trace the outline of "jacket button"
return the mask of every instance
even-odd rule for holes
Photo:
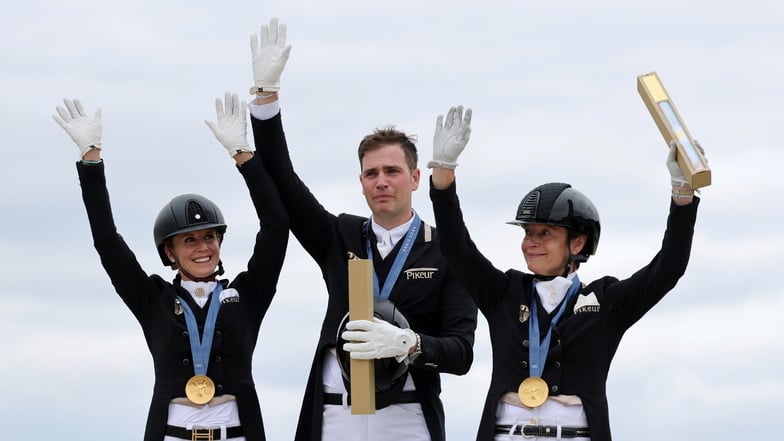
[[[184,358],[182,361],[182,362],[184,365],[188,365],[190,362],[191,361],[187,358]]]
[[[529,348],[529,340],[525,339],[527,340],[523,340],[523,346],[527,348],[528,346]]]
[[[187,336],[189,335],[188,331],[182,331],[182,336],[188,337]]]
[[[221,334],[222,334],[220,330],[216,330],[215,333],[216,336],[221,336]]]
[[[216,363],[220,363],[222,360],[221,356],[217,355],[219,356],[216,356],[214,360]]]
[[[555,361],[554,363],[554,367],[556,368],[560,368],[561,367],[561,363],[559,361]]]
[[[217,386],[216,384],[216,391],[222,391],[223,387],[222,384],[218,384]]]
[[[523,361],[522,360],[521,365],[523,368],[527,368],[528,366],[528,365],[527,361]]]
[[[551,387],[551,391],[554,393],[556,393],[559,389],[560,388],[556,385],[554,385]]]
[[[556,342],[556,346],[560,346],[561,344],[561,339],[557,339]]]

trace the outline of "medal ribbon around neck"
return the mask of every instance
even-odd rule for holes
[[[215,324],[220,306],[219,296],[223,288],[222,283],[218,282],[213,292],[204,326],[203,338],[200,339],[195,315],[185,300],[178,296],[182,306],[184,313],[190,341],[192,356],[194,364],[194,371],[195,375],[206,375],[212,343],[213,341]]]
[[[411,224],[407,232],[400,250],[395,259],[388,275],[385,280],[384,286],[379,291],[379,285],[378,278],[374,268],[373,275],[373,290],[375,298],[388,299],[392,289],[413,246],[419,230],[421,221],[417,214],[415,213]],[[372,263],[373,257],[370,240],[371,226],[370,219],[367,223],[366,246],[368,258]]]
[[[543,373],[544,367],[549,349],[552,331],[563,314],[567,304],[579,290],[580,284],[579,279],[576,274],[572,280],[572,284],[569,288],[556,314],[552,319],[544,339],[540,339],[540,330],[538,320],[536,281],[532,281],[533,287],[531,312],[529,322],[529,340],[530,344],[529,357],[529,375],[532,377],[541,377]]]

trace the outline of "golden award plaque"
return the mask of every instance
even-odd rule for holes
[[[541,377],[529,377],[522,381],[518,389],[518,395],[520,400],[525,406],[533,408],[540,406],[547,400],[549,393],[547,384]]]
[[[200,405],[208,403],[215,396],[215,384],[210,378],[204,375],[195,375],[188,380],[185,387],[185,392],[188,399],[195,404]]]

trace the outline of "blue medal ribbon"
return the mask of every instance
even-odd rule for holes
[[[579,290],[580,284],[578,276],[576,274],[572,280],[572,284],[568,290],[556,314],[552,319],[549,327],[544,339],[540,339],[540,330],[538,320],[536,281],[532,281],[533,287],[532,298],[531,315],[529,321],[529,375],[532,377],[537,377],[541,378],[549,349],[552,331],[563,314],[567,304]]]
[[[220,304],[219,297],[223,288],[222,284],[219,280],[213,292],[204,326],[203,338],[199,337],[198,327],[195,316],[190,307],[185,300],[178,296],[180,302],[183,309],[188,330],[195,375],[206,375],[208,366],[210,353],[214,335],[214,330]]]
[[[417,236],[420,226],[421,220],[415,212],[413,220],[407,232],[400,250],[395,259],[388,275],[385,280],[384,286],[379,291],[379,285],[378,278],[374,268],[373,275],[373,289],[375,298],[388,299],[392,289],[412,248]],[[366,246],[368,259],[373,260],[373,255],[370,240],[371,226],[371,222],[369,219],[367,223]]]

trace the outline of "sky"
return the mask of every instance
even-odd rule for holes
[[[704,146],[713,174],[713,184],[703,189],[689,267],[677,286],[625,335],[611,368],[607,388],[613,436],[618,440],[769,439],[784,408],[784,348],[783,331],[784,291],[778,281],[784,154],[780,147],[784,68],[784,6],[777,1],[497,1],[330,1],[117,2],[36,0],[4,3],[0,17],[0,129],[6,166],[0,177],[0,265],[10,271],[0,298],[0,332],[4,357],[0,367],[0,422],[6,438],[39,440],[79,433],[81,439],[139,440],[142,436],[153,385],[152,363],[139,326],[114,292],[93,248],[75,169],[77,148],[51,117],[64,98],[80,98],[90,114],[103,108],[103,154],[117,227],[148,272],[174,277],[159,261],[152,240],[152,223],[160,208],[177,193],[200,193],[219,203],[229,226],[221,255],[230,278],[245,268],[258,223],[239,173],[203,121],[215,119],[214,99],[230,89],[245,97],[252,82],[249,37],[274,15],[287,25],[292,52],[280,85],[283,119],[296,170],[323,204],[334,213],[369,214],[358,181],[357,143],[366,133],[389,124],[417,136],[423,180],[413,202],[421,217],[433,224],[427,181],[436,116],[459,104],[473,109],[472,136],[457,168],[457,183],[466,222],[478,247],[499,269],[526,269],[520,252],[521,230],[507,225],[525,192],[550,180],[568,182],[594,200],[603,222],[598,252],[579,271],[585,282],[607,274],[626,278],[657,253],[667,217],[669,189],[665,144],[636,90],[636,76],[656,70],[693,136]],[[292,236],[276,296],[262,326],[253,370],[269,440],[291,440],[327,299],[317,267]],[[487,325],[480,316],[473,367],[465,376],[442,375],[448,440],[473,440],[492,369]]]

